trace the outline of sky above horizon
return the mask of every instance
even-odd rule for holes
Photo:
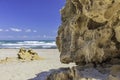
[[[60,10],[64,5],[65,4],[65,0],[0,0],[0,40],[48,40],[46,39],[54,40],[57,34],[57,32],[58,28],[61,23]]]

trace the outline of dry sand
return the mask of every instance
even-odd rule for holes
[[[34,51],[35,51],[42,57],[46,59],[37,61],[21,62],[16,62],[16,61],[0,64],[0,80],[45,80],[46,75],[47,75],[51,72],[49,71],[53,71],[50,69],[57,69],[61,67],[70,67],[74,65],[75,64],[68,64],[70,65],[62,64],[60,63],[59,56],[60,54],[57,49],[34,49]],[[19,50],[17,49],[0,49],[0,59],[4,59],[6,57],[17,57],[17,54]]]

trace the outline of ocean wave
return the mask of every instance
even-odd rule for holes
[[[22,47],[29,48],[42,49],[40,48],[44,49],[48,49],[49,47],[49,49],[53,48],[51,49],[56,48],[56,46],[55,41],[50,41],[46,40],[48,41],[0,41],[0,48],[21,48]]]
[[[35,44],[46,43],[43,41],[25,41],[21,42],[16,42],[19,44],[23,43],[26,44]]]

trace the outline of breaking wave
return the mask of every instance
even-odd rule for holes
[[[28,41],[20,40],[22,41],[16,40],[7,40],[5,41],[0,41],[0,48],[21,48],[22,47],[27,48],[40,49],[52,49],[57,48],[55,42],[56,41],[50,40],[43,40],[37,41],[39,40],[31,41],[30,40]]]

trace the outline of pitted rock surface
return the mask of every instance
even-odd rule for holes
[[[81,65],[89,63],[94,63],[96,64],[105,62],[109,62],[113,59],[115,58],[120,59],[120,0],[66,0],[66,5],[61,10],[62,19],[62,23],[58,31],[58,35],[56,39],[56,43],[61,54],[60,57],[61,62],[64,63],[69,63],[74,62],[78,65]]]

